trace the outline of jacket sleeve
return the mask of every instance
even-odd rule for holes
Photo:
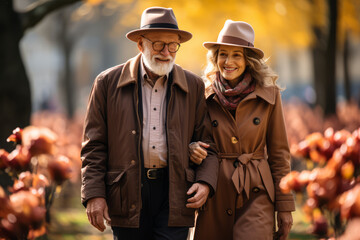
[[[207,109],[204,92],[205,92],[205,88],[203,83],[200,79],[200,85],[198,88],[196,105],[196,109],[195,126],[193,135],[192,140],[193,142],[197,141],[201,141],[206,143],[210,145],[210,147],[206,149],[208,154],[201,164],[196,168],[196,182],[203,182],[207,183],[210,187],[210,197],[214,194],[217,184],[218,171],[219,165],[217,154],[216,146],[213,139],[211,127],[211,121]]]
[[[283,113],[281,100],[280,91],[276,89],[276,95],[275,104],[270,115],[270,116],[266,139],[267,141],[267,147],[268,159],[274,183],[275,189],[275,211],[295,211],[295,206],[293,196],[292,194],[285,194],[280,191],[279,185],[281,178],[290,172],[290,154],[286,131],[285,126]]]
[[[85,117],[83,137],[81,153],[82,166],[81,171],[81,179],[82,183],[81,188],[81,199],[82,203],[86,208],[87,201],[92,198],[97,197],[106,197],[105,190],[105,184],[104,179],[106,171],[106,165],[108,157],[107,152],[107,136],[106,103],[106,97],[105,76],[99,75],[95,80],[90,95],[88,103],[87,110]]]

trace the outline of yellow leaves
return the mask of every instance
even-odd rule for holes
[[[341,37],[339,40],[343,43],[346,32],[351,32],[355,35],[359,35],[360,33],[360,22],[359,24],[360,16],[360,4],[358,1],[354,0],[342,0],[344,1],[339,1],[339,28],[338,32]]]
[[[145,1],[137,0],[136,4],[128,11],[124,11],[119,22],[119,27],[123,32],[118,34],[124,34],[129,30],[139,28],[142,11],[147,8],[154,6],[169,7],[174,10],[180,30],[181,29],[191,32],[193,36],[189,43],[183,44],[177,55],[177,62],[184,67],[199,73],[205,62],[206,51],[201,44],[206,41],[216,41],[219,32],[227,19],[231,19],[235,21],[245,21],[251,24],[255,31],[255,46],[265,51],[265,57],[270,57],[275,49],[281,48],[287,50],[293,50],[306,48],[314,42],[313,29],[314,26],[325,29],[328,23],[328,11],[327,0],[299,0],[295,1],[279,0],[244,0],[240,1],[236,0],[184,0],[180,1],[176,0],[147,0]],[[343,36],[346,29],[350,29],[353,33],[360,34],[359,13],[360,5],[358,0],[343,0],[339,2],[339,35]],[[133,2],[133,0],[111,0],[122,4]],[[86,0],[94,4],[103,1],[105,2],[110,0]]]

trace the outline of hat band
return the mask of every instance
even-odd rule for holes
[[[179,29],[177,25],[169,23],[152,23],[154,24],[150,24],[142,26],[141,29],[159,28],[166,28],[175,29]]]
[[[231,44],[242,45],[247,46],[254,47],[254,45],[252,43],[245,40],[244,39],[231,36],[221,36],[218,40],[219,43],[226,43]]]

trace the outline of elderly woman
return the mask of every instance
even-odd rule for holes
[[[264,53],[259,49],[254,47],[254,30],[248,23],[237,21],[227,20],[218,37],[217,42],[205,42],[204,46],[208,49],[208,65],[205,71],[205,80],[208,84],[206,95],[209,114],[212,122],[212,129],[215,141],[219,150],[220,165],[217,189],[215,194],[199,212],[195,232],[195,239],[206,240],[232,239],[237,240],[245,239],[258,240],[286,239],[292,225],[292,218],[291,211],[295,210],[292,194],[283,194],[279,188],[279,182],[290,170],[290,156],[285,127],[280,94],[280,90],[276,83],[278,76],[268,67],[263,59]],[[199,165],[206,154],[207,145],[201,142],[197,142],[190,145],[190,159]],[[277,222],[278,230],[275,234],[275,212],[277,212]]]

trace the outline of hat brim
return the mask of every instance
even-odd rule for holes
[[[265,57],[264,56],[264,52],[260,49],[253,47],[243,45],[235,44],[226,43],[212,42],[204,42],[203,45],[205,48],[210,49],[214,46],[219,45],[233,46],[238,47],[248,48],[252,50],[257,53],[260,57],[261,58]]]
[[[182,30],[177,29],[161,28],[153,28],[149,29],[139,29],[131,31],[126,34],[126,37],[130,40],[137,42],[141,36],[141,35],[152,32],[169,32],[178,34],[180,37],[180,43],[183,43],[191,39],[192,38],[192,34],[189,32]]]

